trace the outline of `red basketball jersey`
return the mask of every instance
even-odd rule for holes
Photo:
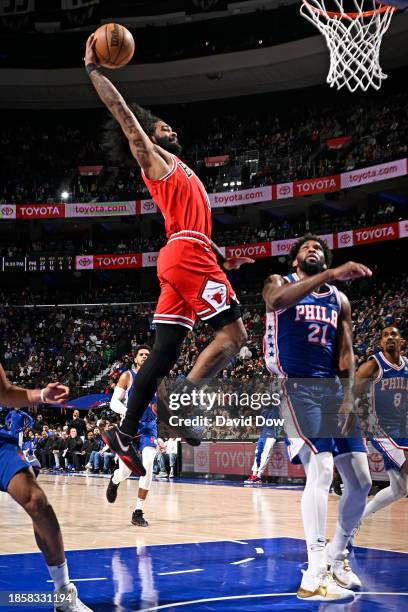
[[[142,176],[151,196],[164,216],[166,234],[168,238],[177,232],[184,230],[199,232],[210,238],[212,225],[210,204],[208,196],[202,182],[190,168],[176,156],[172,154],[173,165],[170,171],[160,179],[154,180],[148,179],[142,169]]]

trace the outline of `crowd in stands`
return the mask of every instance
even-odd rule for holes
[[[96,376],[105,370],[113,361],[117,354],[127,345],[129,336],[142,339],[149,335],[148,326],[148,317],[152,311],[152,307],[136,306],[132,308],[100,309],[63,309],[45,308],[23,309],[3,307],[0,311],[0,348],[3,366],[10,379],[23,386],[43,386],[49,381],[59,380],[70,387],[73,395],[84,394],[86,389],[92,387]]]
[[[22,430],[22,450],[30,462],[38,461],[43,471],[79,472],[98,473],[102,472],[106,474],[111,473],[117,466],[115,456],[103,442],[101,435],[105,430],[110,428],[117,422],[117,416],[108,408],[97,414],[90,409],[83,418],[78,410],[74,410],[71,416],[66,415],[63,411],[48,412],[50,419],[39,412],[29,425]],[[173,437],[165,440],[159,438],[157,457],[155,463],[155,473],[160,477],[175,477],[175,465],[177,458],[177,445]],[[0,427],[6,425],[3,430],[9,431],[7,424],[10,420],[12,411],[7,413],[6,418],[1,420]]]
[[[176,110],[172,108],[163,111],[163,115],[180,134],[180,141],[185,144],[184,159],[195,168],[210,192],[226,190],[225,185],[238,179],[242,188],[332,174],[407,156],[408,147],[408,106],[406,93],[381,94],[374,99],[363,97],[344,99],[344,105],[333,99],[326,99],[319,89],[314,98],[310,93],[300,109],[298,99],[267,95],[254,98],[251,103],[240,100],[232,105],[219,104],[207,113],[206,130],[195,119],[204,109],[194,104]],[[146,197],[147,191],[136,167],[124,167],[108,161],[100,143],[101,126],[106,114],[84,112],[80,115],[44,116],[36,113],[31,120],[17,116],[11,117],[0,138],[0,152],[3,162],[0,172],[0,203],[59,202],[62,189],[69,191],[69,201],[118,201]],[[105,170],[98,176],[82,176],[77,169],[80,164],[95,165],[102,164]],[[205,157],[216,155],[229,155],[228,165],[215,168],[206,166]],[[330,149],[327,144],[328,139],[351,136],[343,148]],[[321,103],[315,102],[323,95]]]

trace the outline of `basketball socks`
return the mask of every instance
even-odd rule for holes
[[[137,502],[136,505],[135,510],[143,510],[144,505],[145,501],[145,499],[137,498]]]
[[[112,476],[112,480],[113,484],[118,485],[122,482],[122,478],[121,480],[120,476],[117,476],[116,473],[118,470],[115,470]]]
[[[343,493],[339,505],[339,516],[334,536],[330,546],[330,556],[336,560],[341,560],[345,558],[347,554],[347,546],[351,536],[361,520],[364,510],[367,498],[371,485],[371,478],[366,453],[354,452],[336,457],[335,462],[344,484]]]
[[[301,505],[303,526],[307,545],[308,563],[308,572],[315,575],[326,569],[327,564],[325,547],[326,543],[325,537],[328,497],[333,471],[333,456],[327,452],[316,454],[312,453],[309,448],[303,448],[300,454],[307,476],[306,485],[302,497]]]
[[[405,497],[408,493],[408,476],[396,470],[392,469],[387,471],[390,481],[390,486],[379,491],[367,505],[364,511],[363,519],[373,513],[377,512],[401,498]]]
[[[54,584],[56,592],[57,591],[64,586],[70,583],[68,568],[66,559],[63,564],[55,566],[47,566],[51,578]]]

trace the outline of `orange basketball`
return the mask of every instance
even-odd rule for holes
[[[124,66],[130,61],[133,56],[135,47],[133,36],[124,26],[116,23],[109,23],[98,28],[95,32],[96,43],[95,44],[95,50],[98,63],[107,68],[115,69]]]

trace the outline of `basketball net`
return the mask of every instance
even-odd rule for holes
[[[330,68],[326,79],[330,86],[339,89],[346,86],[352,93],[359,88],[366,91],[370,86],[377,90],[381,87],[382,80],[388,77],[382,70],[379,61],[379,55],[382,39],[390,24],[395,8],[388,5],[379,5],[373,0],[351,0],[356,9],[356,12],[346,12],[343,4],[344,0],[329,0],[325,4],[325,0],[302,0],[300,11],[301,15],[314,24],[325,38],[327,46],[330,52]],[[329,3],[334,10],[328,10],[325,6]]]

